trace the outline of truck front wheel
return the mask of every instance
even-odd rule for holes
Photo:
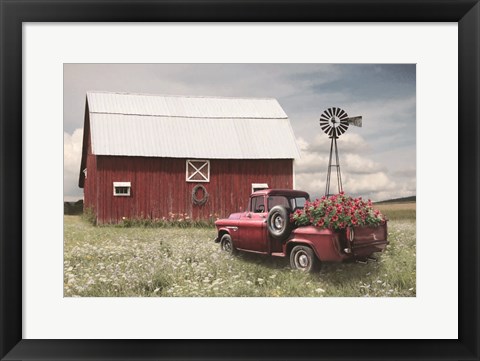
[[[236,249],[234,248],[231,236],[228,234],[224,234],[221,239],[220,242],[220,244],[221,250],[231,254],[235,254],[236,253]]]
[[[318,264],[319,262],[315,255],[313,251],[310,247],[306,246],[298,245],[300,246],[295,246],[292,250],[290,254],[290,264],[292,269],[296,269],[307,272],[312,272],[318,269]]]

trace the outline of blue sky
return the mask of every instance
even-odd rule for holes
[[[361,115],[363,119],[363,128],[351,127],[338,140],[344,190],[349,194],[379,200],[416,195],[416,68],[414,64],[64,64],[64,197],[67,201],[82,198],[82,191],[77,185],[81,148],[81,141],[86,91],[95,90],[161,94],[185,95],[256,97],[275,97],[289,116],[302,156],[296,163],[296,188],[306,190],[312,195],[323,195],[331,140],[321,131],[318,122],[320,115],[326,108],[334,106],[343,108],[350,116]]]

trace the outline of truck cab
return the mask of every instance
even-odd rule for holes
[[[216,241],[220,243],[221,237],[225,234],[230,234],[234,249],[256,253],[269,254],[282,252],[282,241],[274,238],[267,228],[268,216],[271,211],[274,207],[281,206],[291,210],[302,208],[309,197],[308,193],[302,191],[273,189],[267,189],[254,192],[250,197],[246,211],[241,213],[235,213],[231,215],[226,219],[219,220],[215,223],[218,230],[218,237]],[[283,221],[290,223],[290,218]],[[277,218],[277,227],[279,223],[281,220]]]

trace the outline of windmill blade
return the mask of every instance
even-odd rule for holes
[[[339,118],[342,120],[346,118],[348,118],[348,114],[342,109],[338,108],[340,109],[339,116]]]
[[[340,108],[336,108],[336,114],[337,118],[341,119],[343,115],[342,114],[346,113]]]
[[[329,137],[333,137],[334,136],[335,128],[333,127],[331,127],[328,132],[327,135],[328,133]]]
[[[321,128],[324,132],[328,134],[328,133],[332,127],[330,125],[326,124],[327,125],[321,126]]]
[[[353,117],[347,118],[348,123],[358,127],[362,127],[362,116],[355,116],[357,117]]]
[[[323,130],[325,127],[329,127],[332,126],[328,123],[330,122],[320,121],[320,126]]]
[[[330,121],[327,121],[322,119],[321,118],[319,122],[320,126],[322,126],[330,123],[328,122]]]
[[[341,134],[345,133],[348,128],[348,124],[344,125],[345,124],[341,124],[337,127],[337,131],[338,135],[343,135]]]

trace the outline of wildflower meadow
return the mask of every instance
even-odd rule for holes
[[[201,224],[152,226],[148,224],[130,223],[125,226],[94,226],[81,216],[64,216],[64,296],[69,297],[328,297],[410,297],[416,295],[416,238],[415,203],[381,205],[377,208],[389,218],[388,226],[390,243],[385,252],[377,256],[377,261],[365,264],[351,263],[323,263],[320,271],[312,274],[291,270],[287,259],[244,253],[233,256],[222,252],[218,244],[214,243],[215,228],[208,224]]]

